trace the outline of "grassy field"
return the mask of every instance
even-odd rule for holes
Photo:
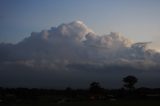
[[[0,106],[160,106],[160,101],[156,100],[129,100],[131,101],[123,100],[118,100],[116,101],[91,101],[75,102],[66,102],[60,103],[46,102],[38,101],[40,102],[36,101],[38,102],[34,102],[18,103],[2,104],[0,104]]]

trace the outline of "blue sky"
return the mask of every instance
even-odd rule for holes
[[[157,38],[160,38],[160,0],[0,0],[0,42],[10,42],[15,43],[20,41],[24,38],[30,35],[31,32],[38,32],[44,29],[48,29],[53,26],[56,26],[62,23],[68,23],[72,21],[79,20],[83,21],[85,24],[96,32],[102,34],[108,33],[112,31],[115,32],[121,32],[126,36],[136,41],[156,41]]]

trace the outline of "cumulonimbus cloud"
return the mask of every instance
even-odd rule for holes
[[[57,27],[53,27],[48,30],[44,30],[40,32],[32,32],[30,36],[24,39],[20,42],[16,44],[0,44],[0,67],[1,65],[0,71],[3,75],[7,75],[6,71],[12,72],[18,74],[17,70],[23,70],[28,73],[26,69],[31,70],[41,70],[47,72],[49,72],[45,70],[52,70],[53,72],[57,72],[63,74],[60,72],[66,73],[66,71],[71,70],[75,72],[81,73],[87,72],[92,70],[95,71],[99,70],[99,74],[103,70],[110,72],[116,69],[130,70],[144,70],[142,71],[151,70],[159,70],[160,60],[160,53],[155,50],[147,48],[148,42],[134,42],[131,40],[118,33],[112,32],[109,34],[103,35],[99,35],[86,26],[83,22],[79,21],[75,21],[67,24],[62,24]],[[7,68],[11,66],[13,68]],[[15,70],[17,71],[9,71],[11,70]],[[71,75],[74,76],[73,72]]]

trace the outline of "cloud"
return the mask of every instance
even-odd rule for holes
[[[160,53],[153,49],[147,47],[148,42],[134,42],[119,33],[112,32],[106,35],[99,35],[86,26],[83,22],[79,21],[75,21],[67,24],[62,24],[57,27],[53,27],[48,30],[44,30],[40,32],[32,32],[30,36],[24,39],[20,42],[16,44],[0,44],[0,84],[4,86],[26,86],[51,87],[50,84],[54,82],[57,87],[61,87],[66,84],[66,85],[81,86],[76,83],[79,82],[84,83],[95,80],[106,81],[110,79],[113,83],[112,86],[117,86],[120,81],[122,77],[128,74],[134,74],[140,77],[140,78],[144,78],[149,75],[154,79],[159,77],[157,73],[159,73],[160,65]],[[82,77],[84,78],[82,81]]]

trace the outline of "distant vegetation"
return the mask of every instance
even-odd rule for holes
[[[75,105],[79,105],[88,104],[88,105],[94,103],[98,105],[94,105],[97,106],[99,105],[97,104],[101,104],[105,105],[107,104],[111,106],[114,104],[119,104],[119,103],[125,106],[133,104],[135,103],[133,101],[140,101],[137,103],[143,104],[143,101],[152,101],[151,104],[160,104],[159,99],[160,101],[160,88],[158,88],[152,89],[143,87],[139,88],[135,88],[135,86],[134,86],[138,81],[138,79],[134,76],[129,75],[131,76],[124,77],[122,81],[124,82],[124,87],[119,89],[105,89],[101,86],[99,82],[91,82],[89,85],[88,89],[73,89],[69,87],[63,90],[49,89],[45,89],[31,88],[33,89],[25,88],[4,88],[0,87],[0,105],[8,106],[11,104],[15,104],[16,106],[22,104],[49,104],[49,105],[54,104],[58,105],[61,104]],[[127,102],[123,102],[127,100],[128,101],[132,101],[130,104]],[[115,105],[113,105],[113,106],[117,106]],[[145,105],[148,106],[150,105]]]

